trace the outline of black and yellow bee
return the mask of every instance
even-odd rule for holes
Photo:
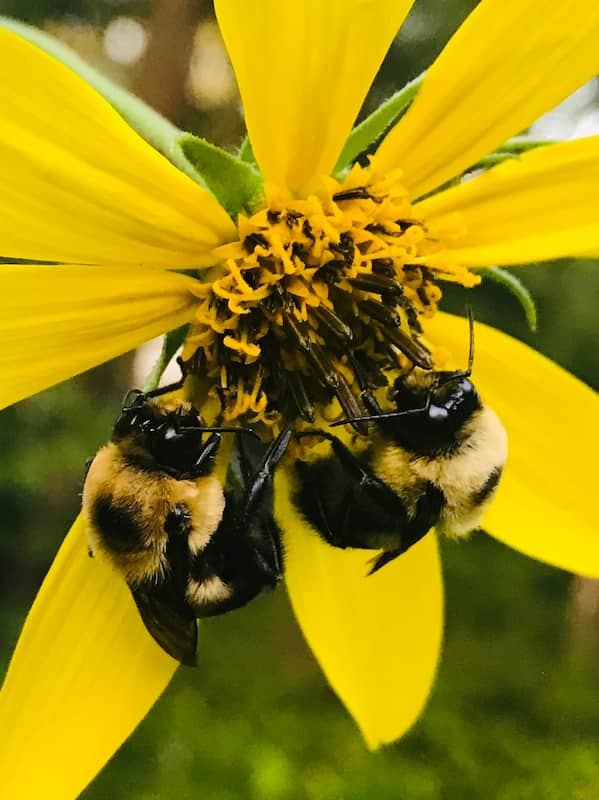
[[[271,476],[275,467],[285,451],[292,433],[286,429],[253,466],[241,446],[240,466],[245,485],[239,490],[224,486],[214,473],[215,461],[221,442],[221,433],[231,432],[239,442],[249,430],[205,427],[195,407],[163,396],[163,391],[147,394],[135,390],[129,394],[115,426],[111,442],[101,449],[89,465],[83,489],[83,513],[87,526],[91,554],[102,552],[126,580],[147,629],[164,650],[183,663],[191,664],[195,661],[197,642],[196,618],[214,616],[245,605],[264,589],[275,587],[282,575],[281,535],[272,515]]]
[[[312,460],[296,461],[294,505],[320,536],[333,546],[383,550],[374,560],[372,573],[413,546],[432,528],[454,537],[465,535],[480,526],[485,511],[495,494],[507,457],[507,435],[495,412],[483,402],[471,379],[473,352],[472,322],[469,366],[467,371],[429,371],[418,369],[396,379],[391,392],[395,410],[384,413],[368,391],[362,394],[370,415],[335,424],[369,422],[372,428],[367,447],[357,454],[339,438],[327,431],[308,432],[301,435],[319,435],[330,442],[330,454]]]

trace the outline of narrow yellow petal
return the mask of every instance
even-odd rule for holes
[[[68,68],[14,33],[0,28],[0,165],[3,182],[0,197],[0,236],[2,256],[84,263],[174,266],[199,266],[211,264],[211,248],[235,237],[233,223],[214,198],[175,167],[131,129],[106,100]]]
[[[496,538],[527,555],[561,568],[588,576],[599,577],[599,532],[594,501],[599,463],[598,398],[593,391],[552,362],[518,341],[488,326],[476,324],[475,349],[473,378],[483,398],[498,413],[508,432],[510,449],[507,466],[498,494],[485,518],[484,528]],[[452,349],[460,364],[467,362],[468,334],[466,320],[441,314],[427,325],[427,334]]]
[[[472,180],[433,196],[416,206],[416,213],[423,218],[433,235],[448,224],[466,228],[466,235],[456,240],[449,257],[456,262],[474,266],[522,263],[585,253],[599,246],[599,210],[597,196],[599,181],[599,135],[540,148],[504,163]]]
[[[405,169],[404,183],[416,198],[462,172],[511,136],[522,131],[545,111],[556,105],[581,85],[595,76],[599,68],[599,3],[595,0],[569,0],[565,2],[541,3],[537,0],[482,0],[445,48],[431,68],[412,107],[379,148],[377,159],[383,169],[399,166]]]
[[[374,575],[367,576],[372,552],[341,550],[325,544],[289,504],[289,478],[280,471],[276,479],[277,516],[284,533],[287,585],[294,611],[307,641],[331,685],[359,726],[368,746],[373,748],[397,739],[411,726],[421,713],[434,679],[442,637],[442,587],[436,539],[431,533],[412,549]]]
[[[187,276],[160,270],[64,266],[0,265],[0,340],[3,344],[0,353],[0,407],[4,407],[136,347],[145,341],[185,323],[193,317],[195,302],[190,290],[196,282]]]
[[[304,0],[299,4],[268,0],[255,4],[231,0],[216,0],[215,5],[219,24],[234,67],[244,105],[248,130],[253,149],[266,180],[297,193],[307,191],[318,177],[331,172],[372,81],[396,33],[414,0]]]
[[[126,585],[100,558],[89,558],[83,522],[78,518],[62,546],[44,582],[25,624],[0,695],[0,773],[2,777],[2,798],[44,798],[48,800],[72,800],[83,790],[144,717],[168,684],[178,664],[161,650],[145,630]]]

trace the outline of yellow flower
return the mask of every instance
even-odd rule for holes
[[[244,259],[239,250],[240,231],[213,195],[142,140],[99,94],[63,65],[7,30],[0,30],[0,155],[4,184],[0,199],[2,255],[50,263],[2,266],[0,400],[5,406],[190,321],[193,336],[214,335],[204,304],[207,290],[229,293],[232,319],[243,312]],[[427,197],[596,74],[598,65],[599,5],[593,0],[549,4],[540,11],[537,0],[483,0],[433,64],[413,105],[383,141],[366,176],[370,186],[386,185],[423,226],[429,236],[411,243],[417,260],[465,284],[472,280],[467,267],[514,264],[598,251],[599,137],[543,147],[469,181]],[[77,521],[64,543],[28,617],[0,697],[0,771],[6,796],[76,797],[140,721],[167,684],[177,666],[147,635],[125,586],[100,559],[89,562],[81,522]],[[216,0],[217,17],[237,75],[253,149],[269,190],[270,210],[334,199],[331,195],[356,186],[356,171],[337,184],[327,183],[371,82],[412,0],[307,0],[303,3],[264,0],[258,5]],[[442,631],[442,592],[436,542],[432,534],[375,576],[364,578],[367,555],[326,547],[284,501],[287,475],[280,471],[276,492],[286,536],[286,580],[297,618],[330,683],[356,719],[370,747],[394,740],[414,722],[426,700],[436,667]],[[584,497],[591,496],[596,402],[591,391],[547,360],[498,331],[476,325],[476,384],[509,430],[511,453],[501,491],[485,520],[489,533],[528,555],[580,574],[599,576],[599,541]],[[426,325],[427,339],[461,355],[465,349],[464,323],[445,315],[432,314]],[[216,250],[231,271],[216,289],[174,269],[200,269],[216,263]],[[243,337],[231,344],[251,362],[257,355]],[[434,308],[438,299],[429,285],[424,299]],[[366,227],[352,217],[352,230]]]

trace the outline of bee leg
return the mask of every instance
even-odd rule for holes
[[[255,546],[254,557],[262,573],[269,578],[272,585],[276,585],[282,576],[283,568],[281,537],[279,528],[272,514],[268,491],[274,471],[287,450],[292,434],[291,429],[285,428],[270,446],[256,470],[252,472],[247,456],[241,444],[239,453],[240,457],[240,466],[246,482],[246,489],[240,504],[238,525],[241,530],[247,530],[255,520],[259,519],[260,547]]]
[[[445,498],[442,491],[429,481],[424,492],[418,500],[414,517],[410,520],[402,530],[402,548],[386,550],[374,559],[372,567],[368,574],[372,575],[388,563],[401,555],[425,536],[437,523],[445,502]]]
[[[143,393],[145,398],[154,398],[177,391],[183,388],[186,379],[186,375],[183,375],[180,379],[170,384]]]
[[[286,451],[293,434],[291,428],[284,428],[267,450],[262,461],[252,476],[251,483],[247,488],[242,503],[242,523],[247,522],[262,501],[264,492],[269,484],[276,468]]]
[[[385,482],[381,480],[364,464],[335,436],[320,430],[318,434],[330,441],[334,456],[311,463],[296,462],[296,470],[300,479],[300,489],[294,500],[305,515],[315,526],[327,542],[336,547],[345,548],[380,549],[380,535],[391,534],[408,523],[407,511],[402,500]],[[305,434],[314,436],[314,430]]]
[[[274,586],[280,581],[283,571],[283,561],[281,539],[281,532],[272,514],[272,496],[271,481],[275,468],[285,452],[291,437],[291,432],[285,429],[266,451],[261,453],[256,448],[256,442],[249,442],[241,436],[237,437],[237,451],[240,471],[244,486],[242,496],[234,499],[233,494],[227,501],[231,508],[236,508],[232,514],[232,524],[236,537],[247,537],[247,531],[254,531],[251,557],[268,584]],[[247,449],[251,444],[251,453]]]
[[[394,560],[405,552],[405,550],[398,549],[400,550],[390,550],[384,551],[373,559],[370,563],[372,564],[371,568],[367,574],[370,576],[374,574],[387,564]]]
[[[191,469],[191,473],[193,477],[201,477],[210,474],[214,467],[214,462],[221,443],[221,435],[218,433],[212,433],[200,449],[197,457]]]
[[[254,547],[254,559],[262,574],[267,578],[270,585],[274,587],[281,580],[283,573],[283,558],[280,531],[272,515],[264,521],[260,527],[260,533],[262,548]]]
[[[326,432],[319,433],[330,441],[335,460],[323,460],[322,464],[304,464],[299,461],[296,467],[304,490],[297,499],[298,505],[312,522],[327,542],[340,548],[380,549],[385,541],[385,551],[376,559],[371,573],[376,571],[420,540],[438,521],[445,499],[440,489],[431,483],[425,485],[413,514],[409,514],[404,501],[396,492],[365,465],[336,437]],[[389,547],[390,541],[396,540],[398,547]]]
[[[253,476],[253,472],[252,463],[246,447],[246,443],[243,436],[238,436],[236,439],[240,473],[246,488],[251,481]],[[258,443],[254,443],[255,446]]]

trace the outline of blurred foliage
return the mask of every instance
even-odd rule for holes
[[[599,795],[599,705],[596,667],[587,651],[574,644],[571,629],[571,577],[520,556],[481,534],[464,544],[444,543],[448,618],[445,652],[435,690],[425,715],[404,740],[375,754],[367,752],[355,727],[323,680],[296,627],[283,591],[259,599],[248,608],[201,625],[201,666],[195,671],[181,669],[157,707],[83,796],[88,800],[186,800],[202,796],[217,800],[477,800],[482,797],[500,800],[591,800]],[[4,530],[0,536],[0,665],[5,666],[27,609],[69,523],[77,512],[84,461],[105,441],[128,381],[129,360],[125,358],[4,411],[0,419],[0,500]],[[539,331],[532,335],[514,298],[496,285],[487,285],[469,294],[476,318],[493,324],[532,344],[596,386],[596,306],[591,263],[565,261],[549,266],[530,266],[518,273],[539,303]],[[419,2],[385,61],[363,113],[424,69],[475,3],[462,0],[425,0]],[[99,26],[122,14],[149,15],[152,3],[117,0],[0,0],[0,11],[40,24],[58,21]],[[190,103],[184,111],[187,128],[229,146],[240,142],[244,130],[236,101],[204,111]],[[464,293],[447,291],[447,307],[463,313]],[[118,75],[126,84],[135,82],[135,67]]]
[[[67,19],[73,24],[90,21],[96,23],[100,23],[110,19],[117,14],[147,14],[151,6],[151,0],[0,0],[0,13],[20,19],[27,22],[41,26],[49,20]]]

